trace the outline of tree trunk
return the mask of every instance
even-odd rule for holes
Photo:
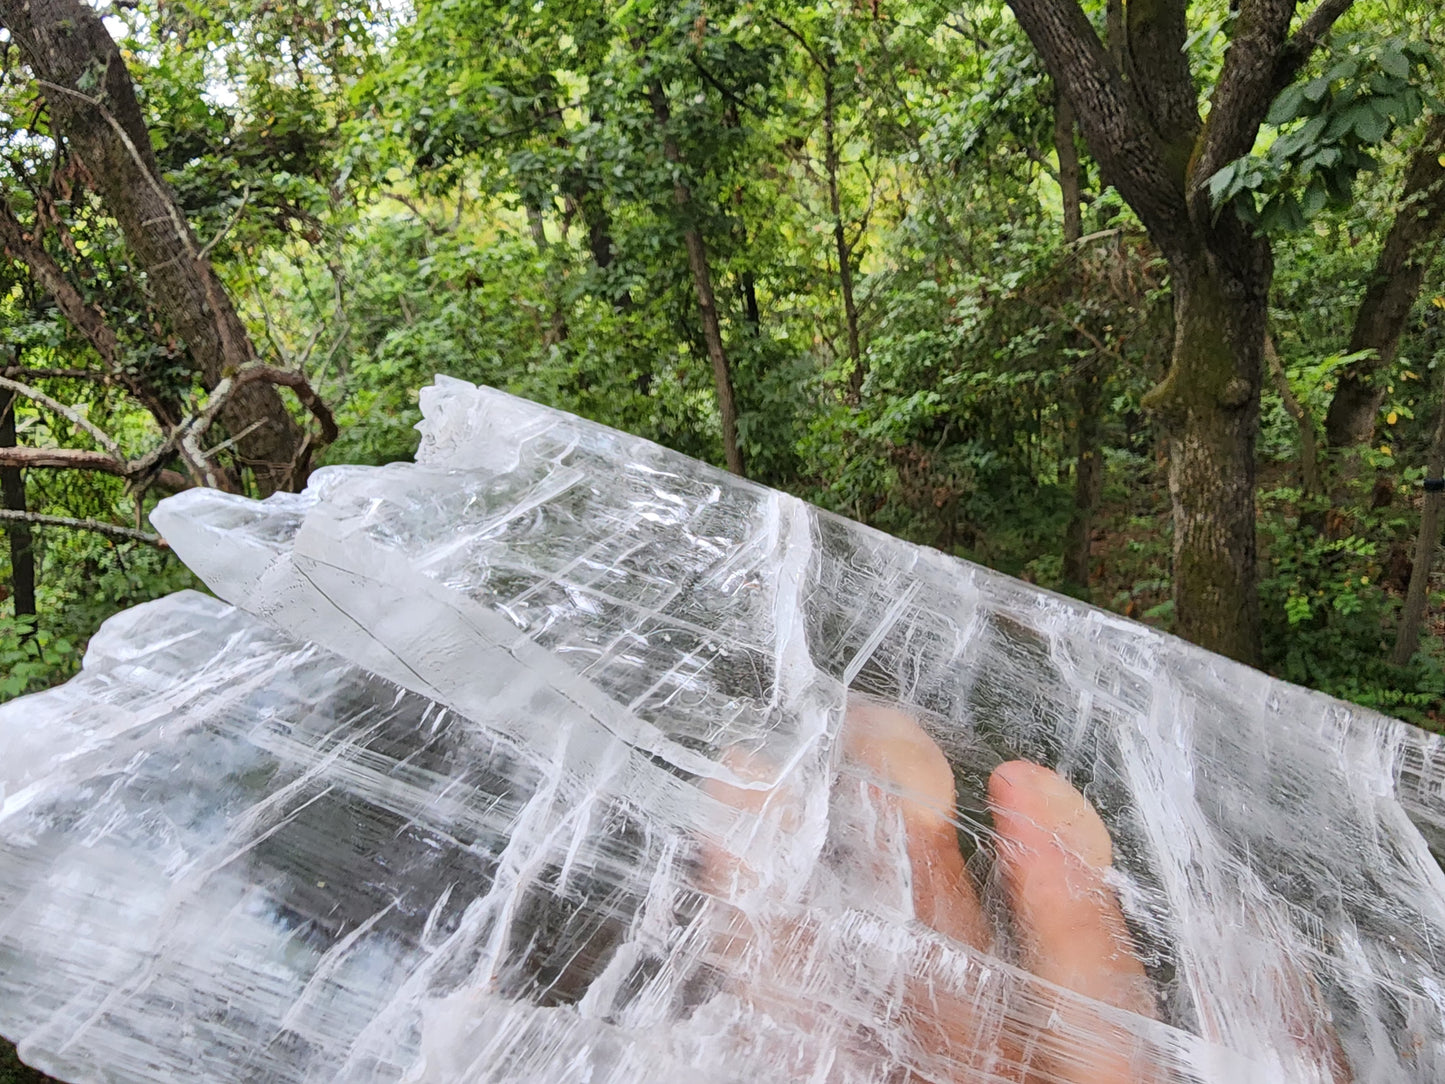
[[[4,526],[9,538],[12,585],[13,611],[16,617],[36,614],[35,567],[32,530],[28,524],[20,521],[7,521]],[[0,502],[6,510],[23,513],[27,511],[24,477],[20,468],[0,468]],[[17,429],[15,416],[16,392],[0,388],[0,449],[17,447]]]
[[[1441,506],[1445,499],[1441,479],[1445,472],[1445,398],[1442,399],[1427,463],[1426,478],[1427,488],[1424,497],[1420,524],[1406,597],[1399,621],[1393,656],[1394,664],[1403,666],[1408,663],[1416,651],[1428,595],[1428,583],[1432,571],[1434,555],[1440,539]]]
[[[1237,282],[1221,283],[1219,271],[1205,266],[1174,270],[1175,340],[1169,376],[1145,400],[1165,420],[1169,450],[1169,484],[1173,509],[1173,571],[1176,626],[1185,637],[1205,648],[1257,666],[1261,659],[1254,520],[1255,450],[1268,292]]]
[[[1066,534],[1062,577],[1067,588],[1087,596],[1090,581],[1093,520],[1101,494],[1103,481],[1101,407],[1101,374],[1098,368],[1105,362],[1101,354],[1096,354],[1086,372],[1078,374],[1075,481],[1073,506]],[[1082,237],[1082,187],[1079,158],[1074,138],[1075,117],[1065,95],[1056,87],[1054,140],[1058,159],[1063,215],[1063,240],[1070,245]]]
[[[739,280],[744,310],[744,318],[749,335],[755,339],[761,336],[761,322],[760,309],[757,294],[755,277],[752,271],[743,271],[740,276]]]
[[[1080,375],[1077,391],[1076,463],[1073,507],[1067,529],[1063,567],[1063,579],[1067,588],[1087,596],[1090,580],[1093,523],[1103,484],[1101,405],[1101,375],[1092,365],[1090,371]],[[1094,367],[1103,362],[1096,357]]]
[[[1189,62],[1187,0],[1159,0],[1122,7],[1123,20],[1105,4],[1111,44],[1107,50],[1079,0],[1006,0],[1076,112],[1078,123],[1106,181],[1126,199],[1171,265],[1176,335],[1169,375],[1144,401],[1159,414],[1170,436],[1170,484],[1174,510],[1174,599],[1178,632],[1200,645],[1257,666],[1261,647],[1254,528],[1254,452],[1272,260],[1268,240],[1253,235],[1232,207],[1211,207],[1207,179],[1252,150],[1272,101],[1299,71],[1352,0],[1324,0],[1295,28],[1296,0],[1236,0],[1230,43],[1211,90],[1207,124],[1200,114],[1200,90]]]
[[[1393,362],[1404,327],[1420,292],[1427,266],[1426,249],[1445,229],[1445,114],[1438,114],[1430,121],[1425,140],[1409,164],[1399,208],[1378,258],[1354,323],[1348,347],[1350,353],[1371,349],[1373,356],[1356,363],[1342,373],[1325,420],[1326,439],[1331,449],[1370,443],[1386,388],[1376,377]]]
[[[1295,421],[1299,429],[1301,445],[1300,477],[1303,496],[1307,498],[1323,496],[1323,484],[1320,469],[1317,437],[1313,420],[1304,406],[1294,394],[1272,338],[1267,338],[1265,344],[1265,357],[1277,390],[1287,411]]]
[[[839,177],[840,161],[836,137],[836,107],[834,85],[835,65],[831,61],[823,68],[825,161],[829,203],[838,268],[840,289],[844,312],[847,347],[851,366],[849,382],[849,401],[856,406],[860,402],[862,385],[867,374],[861,355],[858,315],[855,301],[852,268],[852,247],[848,244],[842,213]]]
[[[566,341],[568,334],[566,318],[561,299],[561,292],[557,283],[550,256],[550,245],[545,234],[545,221],[541,208],[528,201],[526,208],[530,232],[539,256],[543,262],[546,290],[550,308],[549,327],[543,332],[543,345],[547,348],[557,346]]]
[[[125,63],[95,10],[79,0],[0,0],[0,24],[8,30],[40,85],[54,130],[85,168],[89,182],[117,222],[161,312],[186,345],[207,387],[256,358],[253,343],[161,174]],[[275,388],[259,381],[241,388],[221,414],[221,422],[237,436],[238,459],[251,470],[262,493],[300,485],[305,479],[307,442]]]
[[[1054,138],[1059,167],[1059,180],[1062,196],[1063,238],[1066,243],[1077,242],[1082,235],[1082,189],[1080,162],[1074,138],[1075,119],[1072,107],[1061,89],[1055,88],[1055,119]]]
[[[681,172],[681,157],[676,141],[667,131],[670,113],[662,86],[653,83],[648,90],[655,117],[663,135],[665,158],[675,167],[673,198],[683,224],[684,240],[697,299],[706,349],[712,365],[721,424],[725,460],[728,470],[740,476],[745,476],[745,466],[738,439],[736,406],[729,361],[724,347],[705,243],[694,216],[695,212],[690,192]]]

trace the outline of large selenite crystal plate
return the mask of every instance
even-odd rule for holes
[[[82,674],[65,686],[0,706],[0,1029],[32,1064],[74,1082],[853,1081],[1266,1082],[1445,1081],[1445,753],[1438,739],[1381,716],[1287,685],[1130,622],[837,518],[639,439],[489,390],[442,378],[425,392],[418,463],[319,471],[306,493],[259,502],[199,489],[166,500],[152,518],[181,556],[225,602],[185,592],[113,617],[90,644]],[[1089,796],[1115,838],[1113,882],[1157,998],[1152,1020],[1055,988],[1020,967],[990,867],[984,780],[1013,757],[1051,765]],[[901,831],[857,805],[868,771],[839,739],[847,704],[900,704],[946,752],[958,778],[958,823],[999,939],[987,954],[937,934],[914,916]],[[968,1042],[939,1041],[928,1014],[969,1016]],[[721,847],[744,875],[700,878],[699,866]]]

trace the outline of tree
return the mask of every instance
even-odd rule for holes
[[[1178,631],[1202,646],[1257,665],[1261,654],[1255,523],[1255,451],[1272,260],[1269,239],[1246,223],[1235,206],[1214,207],[1207,182],[1226,165],[1248,154],[1277,94],[1288,85],[1351,0],[1324,0],[1291,36],[1296,0],[1239,0],[1219,75],[1209,92],[1208,121],[1201,118],[1196,77],[1187,51],[1186,0],[1127,6],[1123,66],[1115,65],[1077,0],[1009,0],[1010,6],[1077,114],[1081,130],[1105,177],[1130,204],[1170,264],[1175,312],[1175,340],[1169,373],[1147,399],[1169,433],[1174,539],[1173,591]]]
[[[1366,356],[1342,372],[1325,420],[1326,439],[1331,448],[1338,449],[1370,442],[1386,389],[1377,376],[1392,364],[1407,320],[1423,286],[1431,244],[1445,233],[1445,112],[1432,117],[1407,169],[1396,215],[1376,261],[1354,321],[1347,352]]]
[[[85,176],[119,226],[138,264],[144,269],[156,304],[186,348],[194,367],[208,388],[257,361],[255,346],[209,260],[209,248],[197,240],[159,166],[125,62],[97,13],[79,0],[0,0],[0,21],[28,64],[48,111],[52,135],[81,166]],[[300,486],[306,479],[312,446],[271,384],[252,380],[229,399],[219,420],[234,434],[239,461],[250,469],[262,493]]]

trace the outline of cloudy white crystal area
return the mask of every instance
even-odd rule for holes
[[[1445,753],[1436,737],[1268,678],[1137,625],[839,519],[636,438],[488,390],[444,379],[423,393],[423,440],[416,464],[322,470],[305,493],[257,502],[205,490],[170,498],[153,517],[173,547],[224,601],[184,592],[117,616],[92,640],[81,675],[63,687],[0,706],[0,1029],[36,1065],[71,1082],[437,1082],[906,1081],[1215,1082],[1441,1081],[1445,1065]],[[1156,1020],[1111,1009],[1045,984],[1019,968],[992,874],[983,784],[994,765],[1018,757],[1052,765],[1090,797],[1115,837],[1114,885],[1154,988]],[[849,703],[901,705],[945,750],[958,778],[958,827],[999,937],[991,953],[950,941],[915,918],[902,830],[858,796],[878,782],[839,739]],[[929,1020],[967,1018],[944,1042]],[[1106,1081],[1087,1075],[1104,1063],[1125,1066]]]

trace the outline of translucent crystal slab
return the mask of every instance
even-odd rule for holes
[[[91,643],[81,676],[61,688],[0,706],[0,1029],[30,1061],[69,1081],[1014,1081],[1091,1084],[1445,1080],[1445,874],[1445,756],[1436,737],[1266,677],[1146,628],[837,518],[638,439],[485,389],[443,379],[426,392],[418,464],[323,470],[304,494],[257,502],[204,490],[168,499],[153,520],[224,602],[185,592],[115,617]],[[996,869],[997,831],[983,796],[991,770],[1016,757],[1052,766],[1090,799],[1114,839],[1109,882],[1149,981],[1148,1004],[1118,1009],[1032,975]],[[889,708],[918,721],[947,756],[957,779],[956,824],[991,930],[983,949],[941,932],[922,915],[905,811],[925,784],[881,769],[856,721]]]

